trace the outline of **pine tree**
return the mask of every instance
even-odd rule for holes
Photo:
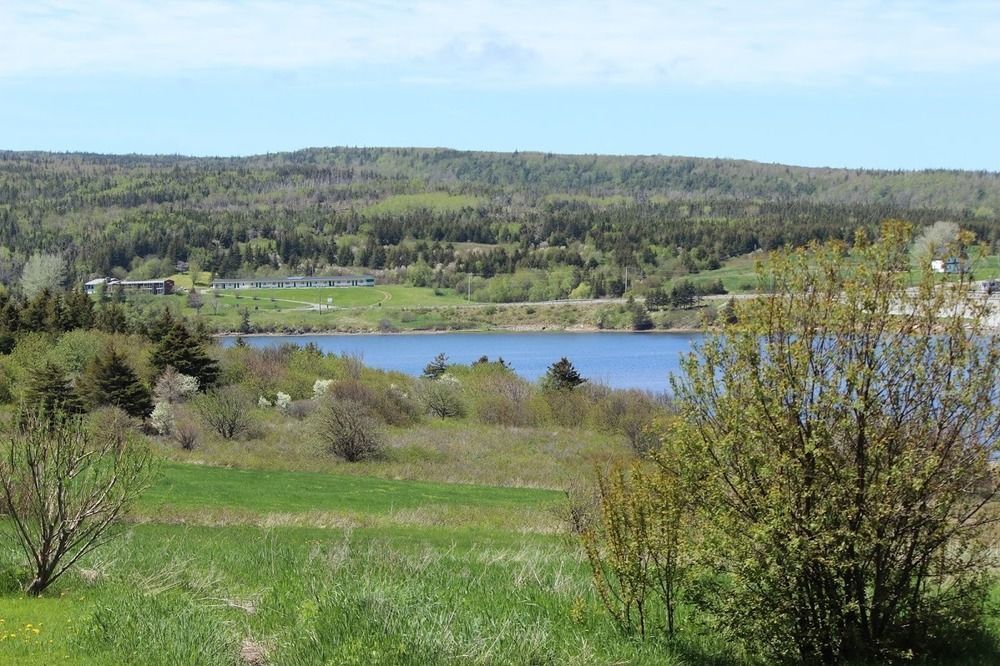
[[[87,400],[94,406],[107,405],[117,406],[130,415],[136,417],[143,417],[149,414],[153,406],[149,391],[141,382],[135,372],[129,365],[124,357],[113,348],[109,346],[104,353],[97,357],[88,369],[84,382]]]
[[[216,362],[207,355],[203,345],[186,327],[182,322],[176,322],[173,326],[159,342],[152,355],[151,362],[159,373],[169,366],[183,374],[196,377],[199,381],[199,386],[204,390],[214,385],[218,377],[218,367]]]
[[[47,417],[61,414],[68,415],[82,413],[84,409],[78,393],[66,376],[61,367],[51,362],[46,361],[40,368],[36,370],[29,381],[24,397],[24,405],[32,410],[37,410]]]

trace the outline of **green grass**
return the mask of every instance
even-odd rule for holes
[[[342,474],[319,474],[307,472],[236,469],[170,463],[163,466],[161,480],[143,496],[142,508],[153,514],[167,507],[175,509],[206,508],[230,508],[253,512],[291,512],[336,510],[379,514],[401,509],[439,505],[475,508],[502,508],[543,507],[557,502],[562,494],[553,491],[519,488],[490,487],[405,480],[390,480]]]
[[[557,493],[533,490],[396,481],[337,475],[228,469],[166,464],[162,478],[141,502],[142,523],[127,528],[122,538],[94,554],[37,600],[21,596],[9,579],[0,598],[0,627],[17,627],[12,638],[0,642],[0,663],[37,664],[66,663],[235,664],[241,651],[260,648],[272,664],[599,663],[679,663],[658,645],[622,641],[598,605],[582,555],[571,539],[492,527],[489,511],[548,511]],[[264,527],[237,522],[198,523],[205,508],[238,506],[241,511],[265,515],[273,511],[310,512],[318,508],[384,514],[402,506],[421,507],[437,504],[470,508],[484,517],[459,528],[445,523],[321,529],[280,525]],[[157,516],[173,518],[186,515],[189,524],[158,524]],[[3,550],[8,572],[15,553]]]

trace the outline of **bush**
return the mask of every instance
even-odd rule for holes
[[[457,380],[445,376],[439,380],[424,380],[420,381],[419,397],[422,405],[428,413],[441,418],[463,418],[466,414],[466,407],[462,397],[460,385]]]
[[[353,462],[380,457],[384,453],[385,443],[381,422],[365,405],[351,400],[342,400],[327,399],[322,404],[316,415],[316,429],[319,437],[327,451],[349,462]]]
[[[169,365],[157,379],[154,389],[154,397],[158,403],[177,403],[197,393],[199,388],[199,383],[196,377],[180,373]]]
[[[595,420],[598,427],[604,430],[624,435],[633,451],[640,455],[645,455],[655,449],[659,443],[659,436],[655,427],[656,419],[667,414],[667,410],[649,394],[639,390],[611,390],[597,400],[595,407]]]
[[[167,402],[157,402],[149,418],[149,425],[158,435],[165,436],[169,435],[172,431],[174,426],[174,417],[171,404]]]
[[[363,383],[355,379],[347,379],[333,384],[328,390],[328,394],[337,400],[355,402],[364,406],[371,412],[390,425],[399,426],[409,425],[418,419],[418,410],[416,406],[407,394],[391,386],[387,388],[375,387]]]
[[[196,402],[196,406],[204,421],[216,432],[225,439],[232,439],[251,434],[254,426],[252,411],[253,399],[245,389],[235,386],[225,386],[211,391],[200,397]]]
[[[180,417],[175,420],[172,435],[173,439],[181,449],[189,451],[193,450],[196,446],[201,435],[200,429],[195,421],[187,417]]]
[[[89,424],[81,417],[58,417],[29,415],[19,419],[4,436],[0,451],[0,507],[14,527],[13,532],[28,558],[32,579],[24,587],[29,594],[38,595],[73,566],[80,558],[107,541],[119,519],[148,485],[151,478],[151,458],[147,448],[134,439],[130,429]]]
[[[479,381],[476,391],[476,414],[483,423],[507,426],[527,426],[532,424],[535,420],[531,406],[532,388],[528,382],[512,373],[513,372],[492,372]]]
[[[297,400],[292,402],[285,408],[285,414],[290,417],[301,420],[309,416],[317,409],[318,405],[317,400]]]

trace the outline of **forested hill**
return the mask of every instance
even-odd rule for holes
[[[127,275],[138,278],[169,274],[178,261],[188,261],[219,276],[271,273],[318,273],[361,268],[379,272],[381,279],[427,283],[427,268],[434,270],[434,285],[453,286],[470,274],[482,279],[545,272],[545,288],[518,288],[535,296],[620,294],[625,266],[656,281],[714,268],[734,256],[817,239],[850,238],[859,227],[873,229],[887,217],[905,218],[918,225],[953,220],[992,244],[1000,240],[1000,173],[943,171],[900,172],[793,167],[732,160],[649,156],[574,156],[533,153],[494,153],[412,148],[330,148],[236,158],[21,152],[0,152],[0,282],[15,284],[25,260],[34,253],[57,253],[65,262],[67,287],[93,275]]]
[[[75,153],[0,152],[0,205],[37,197],[71,203],[124,206],[175,201],[199,202],[211,206],[221,195],[240,200],[267,192],[294,191],[307,188],[339,200],[444,188],[457,193],[489,194],[517,192],[535,196],[559,193],[593,196],[660,197],[697,199],[788,200],[843,204],[884,204],[905,208],[923,207],[980,211],[1000,209],[1000,173],[946,170],[900,171],[799,167],[740,160],[655,156],[559,155],[528,152],[498,153],[416,148],[317,148],[292,152],[233,158],[195,158],[179,156],[111,155]]]

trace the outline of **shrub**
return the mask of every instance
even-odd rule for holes
[[[371,412],[389,424],[398,426],[407,425],[415,421],[418,415],[418,409],[405,393],[391,387],[387,388],[369,386],[356,379],[348,379],[332,384],[328,394],[337,400],[350,401],[363,405]]]
[[[293,418],[301,420],[309,416],[317,409],[318,405],[317,400],[297,400],[290,403],[285,410],[285,414]]]
[[[230,439],[251,434],[253,429],[254,423],[251,412],[252,406],[252,399],[245,389],[235,386],[225,386],[208,392],[197,400],[196,405],[201,416],[208,425],[223,438]]]
[[[189,451],[193,450],[196,446],[201,434],[199,427],[195,421],[185,416],[175,419],[172,435],[174,441],[183,449]]]
[[[156,433],[162,436],[167,436],[172,432],[174,425],[174,419],[173,410],[171,404],[167,402],[157,402],[149,418],[149,424]]]
[[[446,375],[441,380],[422,380],[419,385],[419,398],[426,411],[435,416],[442,418],[460,418],[466,415],[466,407],[461,394],[461,388],[458,381]]]
[[[532,388],[528,382],[512,373],[513,372],[493,372],[481,379],[477,387],[476,406],[476,414],[483,423],[507,426],[524,426],[531,425],[535,419],[531,408]]]
[[[196,393],[199,388],[199,383],[196,377],[180,373],[171,366],[168,366],[156,381],[153,394],[156,402],[178,403]]]
[[[316,415],[316,427],[317,433],[327,451],[349,462],[354,462],[378,457],[382,455],[385,445],[384,436],[379,419],[363,404],[350,400],[339,400],[327,399],[322,404]]]
[[[688,560],[686,535],[684,529],[685,494],[676,479],[662,466],[656,471],[646,472],[637,463],[627,472],[620,468],[598,478],[598,516],[582,531],[582,538],[599,598],[623,633],[644,636],[660,628],[671,638],[676,632],[676,613]]]
[[[752,649],[777,661],[882,663],[919,657],[931,638],[946,632],[969,635],[982,625],[995,532],[1000,419],[1000,349],[991,335],[992,307],[974,294],[967,274],[944,282],[925,265],[915,287],[908,284],[910,228],[902,222],[887,222],[876,242],[859,233],[847,262],[844,245],[831,243],[772,257],[758,279],[769,292],[735,306],[738,323],[707,334],[696,352],[684,360],[684,376],[674,381],[675,395],[688,426],[674,428],[670,438],[684,447],[682,459],[702,481],[694,501],[702,508],[700,527],[712,544],[711,563],[726,585],[712,610]],[[964,257],[961,236],[948,255]]]
[[[15,536],[28,558],[32,577],[24,588],[29,594],[38,595],[73,566],[79,559],[108,540],[120,518],[151,481],[151,458],[147,449],[127,430],[123,433],[90,426],[80,416],[52,418],[31,414],[18,420],[4,436],[0,456],[0,506],[9,518]]]
[[[313,399],[319,399],[326,395],[334,381],[330,379],[316,379],[313,385]]]
[[[595,418],[598,426],[602,429],[624,435],[633,451],[640,455],[645,455],[655,449],[660,441],[655,423],[657,418],[668,414],[667,410],[649,394],[639,390],[613,390],[598,399],[595,411]]]

